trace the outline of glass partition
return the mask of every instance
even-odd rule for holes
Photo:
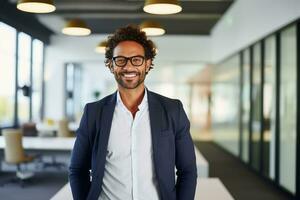
[[[15,108],[14,110],[15,94],[15,65],[16,43],[16,30],[13,28],[5,24],[0,22],[0,55],[1,59],[0,60],[0,127],[12,126],[14,123],[14,116]]]
[[[296,170],[296,120],[297,118],[296,113],[297,107],[296,84],[297,80],[296,73],[297,75],[296,54],[297,51],[296,46],[296,27],[294,26],[284,30],[281,34],[281,47],[280,52],[281,56],[280,83],[280,156],[279,154],[280,160],[280,175],[279,180],[280,184],[291,192],[295,194]]]
[[[265,40],[264,53],[265,57],[264,66],[264,83],[263,106],[263,163],[263,174],[268,177],[275,178],[275,120],[276,92],[275,94],[276,88],[276,45],[276,39],[274,35]]]
[[[253,69],[252,75],[253,73],[252,82],[252,98],[251,103],[252,115],[252,119],[251,126],[252,130],[251,145],[252,145],[251,152],[251,163],[254,169],[259,170],[260,162],[260,154],[261,152],[260,143],[261,123],[260,125],[261,119],[261,66],[261,45],[262,44],[258,43],[253,47],[253,66],[252,71]]]
[[[212,106],[212,132],[214,141],[237,157],[239,157],[260,175],[274,180],[274,183],[282,187],[297,197],[296,193],[297,165],[296,159],[297,155],[297,108],[299,100],[297,98],[297,86],[298,82],[297,77],[298,72],[297,63],[299,52],[297,48],[299,33],[297,29],[299,22],[297,22],[292,25],[262,39],[263,42],[254,43],[251,48],[244,49],[241,53],[237,53],[230,57],[213,68],[211,104]],[[240,66],[239,57],[243,58]],[[239,104],[242,110],[239,113]],[[238,102],[241,96],[242,102]]]
[[[240,66],[239,68],[240,59],[239,55],[235,55],[221,64],[215,67],[213,71],[213,78],[212,91],[211,95],[212,101],[211,105],[212,107],[212,131],[215,141],[227,150],[237,156],[239,154],[238,150],[239,140],[239,110],[240,84],[239,80],[240,74]]]
[[[242,88],[243,86],[242,93],[242,135],[241,133],[242,141],[242,157],[243,161],[248,162],[249,160],[249,137],[250,133],[249,129],[250,113],[250,50],[248,49],[243,52],[243,72],[242,77],[243,75],[243,79]]]

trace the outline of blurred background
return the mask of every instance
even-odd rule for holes
[[[164,1],[173,6],[170,11],[166,8],[155,7],[153,12],[150,7],[160,1],[146,0],[43,0],[1,0],[0,5],[0,169],[0,194],[3,199],[71,199],[67,171],[70,157],[84,105],[89,102],[96,101],[116,91],[116,84],[113,76],[105,66],[103,49],[107,37],[120,27],[132,24],[139,25],[155,43],[157,55],[154,61],[154,69],[147,75],[145,83],[148,89],[166,96],[181,100],[191,123],[191,132],[194,142],[197,159],[198,183],[195,199],[243,199],[300,199],[300,110],[298,106],[300,90],[300,0],[196,0]]]

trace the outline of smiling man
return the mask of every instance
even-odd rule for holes
[[[69,175],[70,183],[74,199],[107,200],[193,200],[195,192],[197,175],[193,143],[189,131],[190,125],[180,101],[168,98],[152,92],[147,89],[144,84],[145,77],[152,67],[152,62],[155,56],[155,50],[154,45],[139,28],[131,26],[118,29],[109,39],[106,51],[106,65],[114,75],[118,85],[118,91],[96,102],[87,104],[83,114],[72,154]]]

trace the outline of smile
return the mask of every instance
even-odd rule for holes
[[[123,73],[122,76],[124,76],[126,78],[132,78],[137,76],[137,73]]]

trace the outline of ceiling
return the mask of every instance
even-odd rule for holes
[[[42,23],[52,30],[57,33],[60,29],[53,30],[53,24],[47,23],[47,18],[58,17],[64,21],[73,18],[79,18],[84,20],[91,29],[93,34],[108,34],[114,32],[116,28],[130,24],[139,24],[144,20],[154,20],[160,23],[166,29],[166,34],[173,35],[209,35],[213,27],[227,10],[233,2],[233,0],[181,0],[179,1],[183,9],[181,13],[170,15],[156,15],[148,14],[143,11],[144,0],[66,0],[54,0],[57,9],[54,13],[46,14],[42,14]],[[9,0],[10,2],[15,4],[17,0]]]

